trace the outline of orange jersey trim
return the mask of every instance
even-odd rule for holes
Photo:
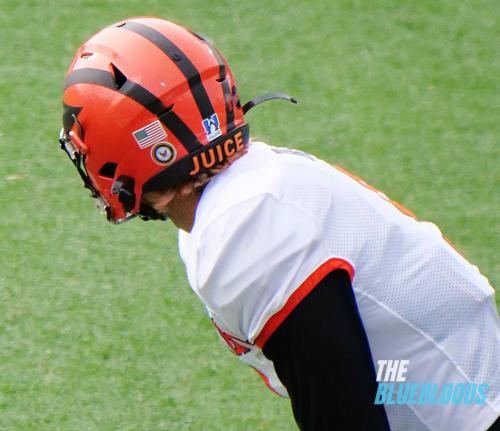
[[[257,373],[262,379],[267,387],[274,393],[279,396],[283,398],[287,398],[286,397],[282,395],[273,388],[269,380],[269,378],[255,367],[250,365],[250,367],[256,371]]]
[[[355,175],[350,172],[339,165],[335,165],[334,168],[347,175],[362,185],[370,190],[375,192],[385,200],[387,201],[397,208],[401,212],[406,215],[411,217],[418,221],[418,217],[410,210],[398,202],[389,198],[386,194],[375,187],[367,183],[362,178]],[[464,255],[446,235],[442,234],[443,239],[459,254],[466,260],[470,263],[469,259]]]
[[[415,219],[418,217],[410,210],[398,202],[391,199],[385,195],[386,194],[375,187],[369,184],[360,177],[353,174],[339,165],[335,165],[334,168],[350,177],[366,188],[376,193],[385,200],[390,203],[395,207],[402,213]]]
[[[310,274],[304,282],[294,291],[285,304],[279,311],[269,318],[261,332],[254,342],[261,350],[267,341],[275,331],[295,308],[319,283],[326,275],[335,270],[342,269],[347,271],[352,282],[354,275],[354,269],[350,263],[342,259],[337,258],[333,258],[328,260],[318,267],[314,272]]]

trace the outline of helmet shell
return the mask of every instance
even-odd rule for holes
[[[84,163],[86,172],[98,194],[109,204],[111,220],[117,221],[138,212],[143,191],[164,188],[187,179],[191,173],[196,173],[200,155],[204,155],[205,168],[209,168],[212,162],[221,161],[229,156],[224,150],[224,141],[230,154],[237,147],[228,143],[239,132],[238,142],[247,145],[248,132],[232,72],[222,54],[208,41],[182,26],[156,17],[137,17],[116,23],[98,32],[78,49],[66,74],[63,101],[64,110],[63,119],[65,133],[78,134],[85,151]],[[128,208],[124,206],[117,185],[119,179],[125,179],[134,198]]]

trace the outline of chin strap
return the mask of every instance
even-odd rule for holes
[[[286,100],[297,105],[298,101],[296,99],[284,93],[267,93],[262,95],[255,97],[245,103],[242,109],[244,114],[252,108],[257,105],[261,103],[269,100],[278,99]]]

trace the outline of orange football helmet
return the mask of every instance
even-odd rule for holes
[[[153,209],[141,204],[142,192],[160,190],[181,183],[223,161],[247,145],[249,138],[249,129],[243,114],[258,103],[275,98],[282,98],[297,103],[293,98],[281,93],[265,94],[241,106],[233,75],[224,57],[208,40],[177,24],[155,17],[141,17],[124,20],[101,30],[80,47],[73,59],[65,78],[63,102],[63,127],[60,133],[59,142],[76,167],[85,185],[98,201],[98,207],[106,212],[109,221],[119,224],[139,214],[143,219],[162,218]]]

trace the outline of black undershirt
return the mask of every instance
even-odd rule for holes
[[[287,389],[290,398],[295,419],[300,429],[305,431],[344,430],[368,431],[390,430],[383,405],[375,405],[376,383],[375,372],[367,339],[359,314],[349,278],[345,271],[339,270],[328,274],[297,306],[267,341],[263,349],[265,356],[273,361],[278,376]]]

